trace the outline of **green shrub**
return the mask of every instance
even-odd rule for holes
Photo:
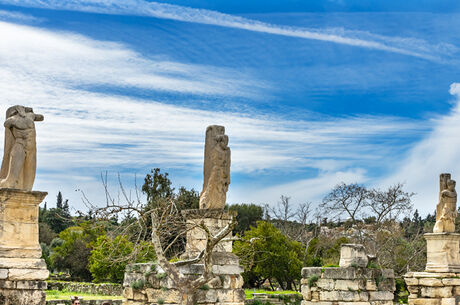
[[[313,275],[309,277],[308,280],[308,285],[311,287],[316,286],[317,280],[318,282],[319,276],[317,275]]]
[[[145,285],[145,281],[143,280],[140,280],[132,282],[130,286],[131,286],[131,288],[139,290],[139,289],[143,289]]]

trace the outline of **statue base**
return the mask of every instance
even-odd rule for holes
[[[189,227],[186,238],[187,239],[186,246],[186,255],[191,256],[197,255],[206,247],[207,235],[205,231],[197,225],[202,223],[209,229],[210,233],[215,235],[231,222],[234,217],[236,217],[236,212],[220,209],[194,209],[192,210],[183,210],[183,215],[186,219],[187,226]],[[213,248],[213,252],[221,252],[232,253],[232,234],[231,232]]]
[[[460,233],[428,233],[424,235],[427,243],[427,262],[425,270],[428,272],[460,272],[460,252],[459,254],[460,237]]]
[[[41,248],[39,244],[38,217],[39,209],[39,205],[47,194],[46,192],[25,191],[14,189],[4,189],[0,189],[0,304],[11,305],[45,305],[45,290],[47,286],[45,281],[49,276],[45,261],[41,257]]]

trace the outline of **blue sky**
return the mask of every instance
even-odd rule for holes
[[[52,202],[60,189],[75,209],[84,209],[78,190],[83,190],[94,203],[103,204],[104,196],[99,174],[108,170],[111,192],[117,196],[117,172],[127,187],[132,187],[135,175],[139,185],[150,168],[157,167],[169,172],[174,185],[201,190],[204,135],[206,125],[219,124],[226,126],[232,152],[232,182],[228,195],[228,203],[248,202],[276,204],[281,194],[291,196],[294,203],[310,201],[316,204],[335,184],[356,182],[380,188],[399,182],[406,183],[406,190],[416,192],[414,205],[424,213],[433,212],[437,198],[437,175],[442,172],[451,172],[454,178],[460,176],[460,114],[458,105],[460,53],[460,5],[453,1],[377,1],[297,1],[210,1],[198,0],[151,2],[139,0],[33,1],[0,0],[0,75],[1,111],[14,104],[31,105],[46,121],[38,123],[38,170],[35,189],[49,191],[48,202]]]

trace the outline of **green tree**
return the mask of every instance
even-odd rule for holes
[[[176,196],[175,197],[176,204],[179,210],[190,209],[198,209],[199,207],[199,201],[200,197],[198,192],[193,189],[189,190],[188,191],[184,186],[180,187],[178,192]]]
[[[91,250],[99,235],[104,234],[104,230],[98,227],[94,227],[89,223],[83,223],[79,226],[70,227],[59,233],[59,239],[63,241],[52,249],[51,260],[53,267],[58,270],[68,270],[72,278],[80,280],[90,281],[92,279],[90,271],[88,269],[89,258],[91,254]],[[54,241],[53,239],[52,245],[53,247]]]
[[[237,212],[237,221],[238,223],[233,233],[237,233],[241,235],[246,231],[250,229],[251,226],[256,226],[257,221],[262,220],[264,215],[264,208],[255,204],[242,204],[236,204],[229,206],[229,210]]]
[[[142,190],[147,196],[147,202],[150,207],[155,207],[157,201],[167,198],[172,198],[174,193],[174,188],[172,188],[170,179],[168,177],[168,173],[162,174],[159,168],[155,168],[151,170],[150,174],[147,174],[144,180],[144,185],[142,186]]]
[[[137,263],[153,261],[155,260],[155,253],[152,244],[146,241],[142,241],[136,245],[129,241],[128,237],[124,235],[119,235],[112,239],[106,235],[102,235],[98,237],[91,254],[89,261],[89,269],[95,282],[102,282],[106,281],[120,283],[123,281],[124,274],[127,263]]]
[[[246,231],[241,241],[236,241],[233,252],[239,257],[245,270],[243,274],[246,283],[250,286],[258,286],[268,279],[273,289],[275,279],[282,289],[290,289],[297,288],[296,284],[300,279],[303,264],[302,259],[304,251],[300,243],[290,239],[279,231],[273,224],[263,221],[258,221],[256,227],[251,227],[250,230]]]

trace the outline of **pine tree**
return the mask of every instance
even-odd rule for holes
[[[57,197],[56,208],[60,210],[62,210],[63,206],[63,200],[61,192],[59,190]]]

